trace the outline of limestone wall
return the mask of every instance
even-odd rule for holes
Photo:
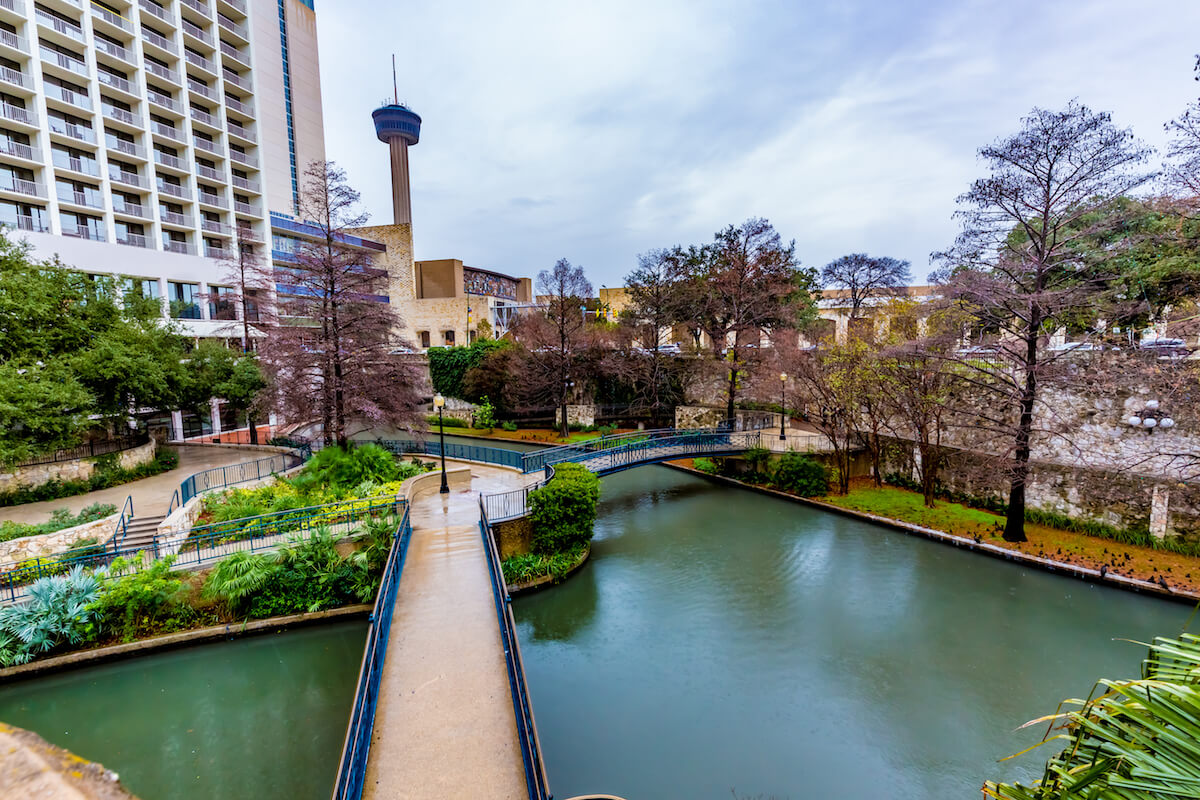
[[[677,406],[675,410],[675,428],[680,429],[690,429],[709,428],[717,426],[724,419],[724,409],[705,406]]]
[[[568,425],[590,426],[595,425],[595,419],[596,407],[593,405],[570,405],[566,405],[567,421]],[[561,425],[562,421],[562,408],[558,407],[555,414],[556,425]]]
[[[89,480],[95,470],[97,457],[84,458],[36,465],[18,467],[5,472],[0,472],[0,494],[39,486],[51,481]],[[117,455],[117,461],[122,468],[129,469],[153,461],[156,444],[152,438],[147,444],[121,451]]]
[[[70,549],[81,539],[94,538],[100,543],[107,541],[113,534],[120,514],[116,513],[98,520],[46,534],[15,539],[0,543],[0,563],[18,562],[37,557],[57,555]]]

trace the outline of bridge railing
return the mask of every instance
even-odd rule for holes
[[[618,446],[572,454],[562,453],[555,463],[571,462],[590,463],[596,472],[610,472],[644,463],[706,455],[727,454],[761,446],[762,432],[757,430],[737,432],[725,431],[708,430],[675,431],[628,442]]]
[[[333,800],[360,800],[363,789],[380,685],[397,591],[411,536],[411,523],[407,507],[393,537],[393,542],[384,570],[375,604],[371,614],[359,677],[332,796]]]
[[[281,453],[270,457],[206,470],[194,474],[185,479],[174,493],[167,511],[168,516],[177,508],[185,504],[198,494],[263,478],[298,467],[305,462],[306,456],[301,453]]]
[[[608,435],[575,443],[557,446],[522,454],[521,469],[528,474],[551,464],[567,460],[579,460],[572,457],[623,447],[636,442],[648,440],[661,436],[676,433],[676,429],[667,428]]]
[[[484,502],[481,496],[480,505],[481,514],[480,529],[486,552],[493,594],[504,651],[528,792],[529,800],[550,800],[551,794],[530,697],[514,619],[511,608],[511,601],[503,575],[502,567]]]

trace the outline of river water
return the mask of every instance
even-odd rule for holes
[[[554,796],[606,791],[633,800],[886,798],[975,799],[984,778],[1034,778],[1049,751],[997,763],[1041,738],[1041,731],[1014,731],[1025,721],[1053,711],[1064,697],[1086,696],[1096,678],[1136,675],[1144,649],[1121,641],[1177,633],[1191,615],[1188,607],[1033,570],[660,467],[644,467],[604,478],[592,559],[561,586],[513,600],[526,669]],[[353,622],[192,648],[0,686],[0,720],[34,730],[51,741],[119,772],[125,785],[146,800],[185,798],[327,798],[331,789],[362,653],[366,623]]]
[[[1036,778],[1052,745],[1014,762],[996,763],[1040,739],[1044,730],[1015,732],[1028,719],[1054,712],[1061,698],[1086,696],[1096,678],[1134,676],[1145,649],[1118,641],[1178,633],[1190,615],[1189,607],[1041,572],[660,467],[646,467],[604,478],[592,559],[563,585],[513,601],[524,659],[552,788],[557,798],[602,791],[634,800],[728,798],[977,798],[984,779]]]
[[[0,686],[0,720],[35,731],[47,740],[117,772],[126,788],[144,800],[260,799],[327,800],[332,789],[363,652],[367,622],[355,621],[206,645],[50,675],[46,677]]]

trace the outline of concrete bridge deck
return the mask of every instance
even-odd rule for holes
[[[527,799],[527,790],[504,654],[479,525],[479,492],[506,492],[529,481],[513,470],[470,464],[472,479],[469,490],[458,488],[446,496],[435,492],[419,496],[411,504],[412,539],[399,586],[382,678],[363,795],[368,800],[442,800],[452,798]]]

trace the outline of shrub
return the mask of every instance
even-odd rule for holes
[[[562,553],[587,543],[592,538],[599,493],[599,478],[578,464],[562,463],[555,466],[555,475],[547,485],[529,494],[530,517],[533,528],[532,548],[534,553],[543,554]]]
[[[9,666],[25,663],[65,642],[76,645],[82,642],[94,614],[88,607],[99,595],[100,587],[96,579],[77,566],[67,574],[39,579],[29,587],[30,598],[27,602],[0,608],[0,665]]]
[[[250,598],[263,587],[271,576],[278,568],[271,558],[262,554],[254,554],[247,551],[238,551],[221,560],[206,579],[203,589],[204,596],[224,602],[232,612],[237,613]]]
[[[496,424],[494,407],[485,395],[478,405],[474,421],[477,428],[489,430],[489,432],[494,428]]]
[[[467,372],[479,364],[491,353],[511,346],[510,342],[499,340],[479,339],[469,346],[451,347],[431,347],[427,351],[430,373],[434,390],[450,397],[464,398],[463,379]]]
[[[755,447],[746,450],[743,455],[744,460],[750,468],[752,476],[765,476],[767,471],[767,466],[771,457],[771,453],[768,449],[760,447]]]
[[[501,423],[502,429],[508,432],[514,432],[518,430],[518,426],[516,422],[506,421]]]
[[[545,576],[552,576],[556,581],[561,581],[579,560],[583,553],[584,547],[580,546],[566,552],[547,555],[531,553],[512,556],[501,563],[506,584],[524,583]]]
[[[712,459],[702,457],[693,459],[693,467],[697,470],[704,473],[712,475],[718,474],[719,471],[717,466]]]
[[[110,630],[124,641],[132,641],[145,629],[153,630],[161,614],[167,610],[171,599],[182,586],[182,581],[169,571],[175,557],[172,556],[152,562],[147,568],[137,564],[133,572],[118,577],[114,575],[131,565],[122,558],[115,559],[109,570],[99,572],[102,594],[88,606],[94,614],[96,631]]]
[[[48,522],[39,524],[19,523],[8,521],[0,522],[0,541],[8,541],[13,539],[49,533],[100,519],[116,513],[116,505],[96,503],[83,508],[77,515],[72,515],[68,509],[62,508],[53,510]]]
[[[776,486],[804,497],[820,496],[828,493],[830,481],[829,471],[824,465],[808,456],[789,450],[782,457],[773,475],[773,480]]]
[[[319,488],[327,488],[337,492],[345,492],[367,481],[382,483],[394,480],[399,468],[393,454],[376,444],[362,444],[347,450],[340,447],[328,447],[319,451],[290,482],[302,493]]]

